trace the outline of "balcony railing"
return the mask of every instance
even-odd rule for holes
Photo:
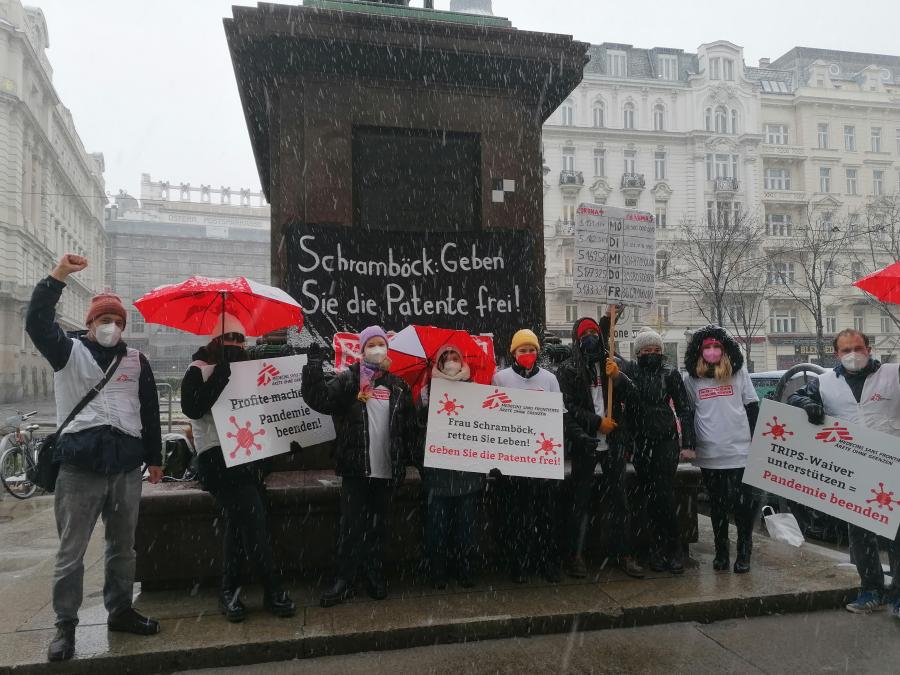
[[[621,189],[643,189],[645,186],[645,178],[644,174],[632,173],[623,173],[621,181]]]
[[[573,221],[565,220],[558,220],[556,224],[556,235],[560,237],[573,237],[575,232],[575,224]]]
[[[797,204],[802,204],[808,202],[808,197],[806,191],[797,191],[777,189],[764,189],[762,197],[763,201],[771,202]]]
[[[738,191],[740,186],[738,179],[731,177],[724,177],[714,179],[714,189],[716,193],[733,193]]]
[[[760,153],[764,156],[794,159],[804,159],[807,155],[807,151],[803,146],[775,144],[760,144]]]
[[[559,185],[564,186],[570,185],[573,186],[582,186],[584,182],[583,172],[579,171],[561,170],[559,178]]]

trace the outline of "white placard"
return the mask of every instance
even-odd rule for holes
[[[649,308],[655,303],[656,259],[656,226],[654,216],[648,213],[596,204],[581,203],[576,211],[575,230],[574,298],[588,302],[614,304],[623,303],[629,306]]]
[[[563,403],[562,394],[447,381],[434,379],[431,386],[425,450],[425,466],[429,467],[486,473],[495,468],[507,475],[563,480],[564,475],[563,430]]]
[[[231,467],[289,452],[291,442],[297,442],[303,448],[335,439],[335,431],[331,417],[317,413],[307,406],[301,396],[302,367],[307,363],[305,355],[231,363],[231,375],[227,385],[212,408],[212,412],[221,445],[226,466]]]
[[[815,509],[890,539],[895,538],[900,520],[900,438],[826,416],[824,426],[810,425],[803,409],[764,399],[761,408],[744,475],[744,482]]]

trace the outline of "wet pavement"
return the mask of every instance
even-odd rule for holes
[[[551,585],[535,582],[518,586],[501,577],[482,579],[477,587],[468,591],[453,585],[441,592],[411,581],[392,580],[390,598],[379,602],[362,596],[344,605],[325,610],[318,606],[319,588],[313,583],[293,585],[290,590],[299,608],[294,619],[277,619],[262,611],[259,589],[251,589],[246,598],[250,614],[243,624],[227,624],[219,614],[213,589],[190,589],[142,593],[136,585],[136,607],[162,621],[163,633],[149,638],[107,633],[102,598],[102,525],[98,525],[85,559],[85,600],[77,635],[77,657],[60,671],[45,663],[46,647],[54,632],[50,588],[56,540],[51,498],[43,497],[24,502],[3,498],[0,508],[0,675],[13,672],[120,673],[149,673],[272,662],[303,658],[409,648],[444,643],[494,639],[699,621],[706,622],[781,612],[804,612],[839,607],[855,592],[857,577],[845,554],[810,546],[794,549],[758,535],[752,574],[713,573],[710,522],[701,516],[701,543],[691,547],[694,562],[681,578],[659,573],[642,580],[631,579],[612,569],[592,569],[592,578]],[[620,644],[629,645],[627,636],[642,633],[628,628]],[[682,628],[667,626],[675,635]]]

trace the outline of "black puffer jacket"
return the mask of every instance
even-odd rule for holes
[[[557,376],[563,396],[566,413],[564,418],[566,438],[570,455],[586,455],[594,452],[601,417],[596,414],[592,394],[592,385],[599,376],[606,401],[609,380],[604,374],[607,348],[604,343],[603,352],[593,364],[581,350],[577,335],[580,324],[590,318],[581,318],[575,322],[572,331],[572,352],[570,357],[559,366]],[[614,381],[612,417],[619,427],[607,437],[611,452],[630,447],[631,442],[627,422],[626,411],[634,401],[635,389],[630,379],[621,372]],[[606,334],[601,336],[601,344],[606,342]],[[605,323],[601,320],[600,325],[602,331]]]
[[[659,440],[676,438],[678,433],[677,416],[681,429],[681,448],[691,449],[695,448],[694,411],[680,374],[677,370],[663,367],[652,370],[641,366],[638,361],[626,361],[622,370],[633,382],[636,392],[636,399],[629,412],[629,425],[634,431],[634,435],[648,439]]]
[[[368,477],[371,471],[368,449],[368,418],[365,403],[357,399],[360,385],[359,364],[354,364],[328,381],[320,365],[308,364],[303,370],[301,391],[305,403],[318,412],[332,416],[336,430],[335,451],[335,467],[337,475],[351,477]],[[384,386],[390,389],[389,409],[390,421],[390,452],[394,480],[400,480],[405,474],[407,464],[411,462],[417,438],[417,428],[411,392],[407,384],[400,378],[385,372],[373,382],[373,386]]]

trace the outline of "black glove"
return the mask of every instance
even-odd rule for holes
[[[815,403],[811,403],[804,407],[807,414],[809,423],[816,425],[822,425],[824,422],[824,411],[821,405]]]
[[[325,350],[316,341],[307,349],[307,363],[311,366],[321,368],[325,359]]]
[[[488,476],[496,480],[502,478],[503,476],[499,469],[495,468],[494,468],[489,471]]]
[[[215,366],[212,374],[215,381],[224,387],[228,383],[231,374],[230,363],[227,361],[220,361]]]

